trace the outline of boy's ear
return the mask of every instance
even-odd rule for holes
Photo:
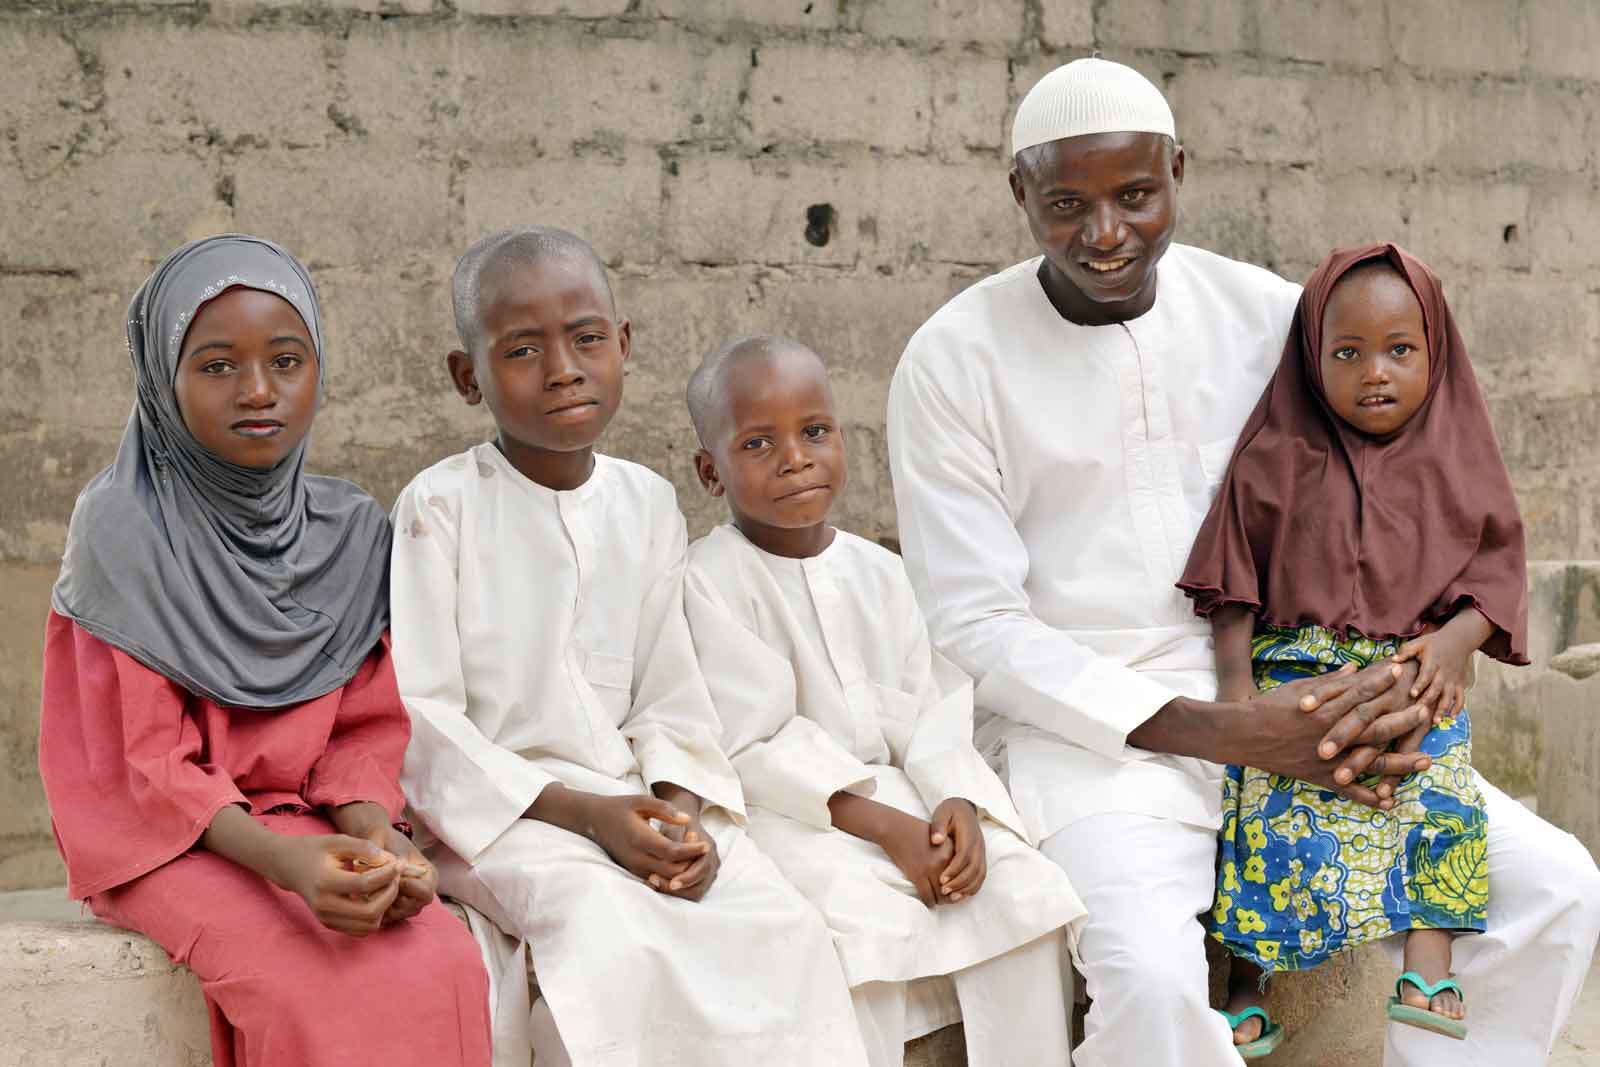
[[[482,399],[471,357],[468,353],[460,350],[452,350],[446,358],[449,375],[456,390],[468,405],[478,405]]]
[[[697,476],[702,485],[712,497],[724,496],[725,488],[716,469],[711,455],[705,448],[698,449],[693,457]]]
[[[631,354],[631,321],[623,317],[618,324],[618,337],[623,365],[623,372],[626,377],[629,371],[627,363]]]

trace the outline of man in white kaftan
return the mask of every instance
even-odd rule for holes
[[[1210,630],[1175,585],[1240,429],[1277,363],[1297,299],[1297,287],[1254,267],[1169,242],[1183,163],[1160,92],[1125,66],[1083,59],[1047,75],[1018,112],[1013,192],[1044,255],[982,280],[939,309],[909,342],[890,387],[888,431],[899,524],[907,566],[937,647],[976,679],[981,738],[994,739],[1026,828],[1067,872],[1090,912],[1078,945],[1092,1006],[1074,1062],[1081,1067],[1221,1067],[1240,1063],[1227,1023],[1209,1009],[1200,913],[1211,907],[1220,797],[1218,760],[1311,778],[1320,728],[1297,727],[1293,704],[1217,705]],[[1583,983],[1600,929],[1600,876],[1583,846],[1479,779],[1488,808],[1490,888],[1488,932],[1457,939],[1453,959],[1471,1014],[1465,1048],[1405,1025],[1388,1027],[1386,1066],[1542,1064]],[[1397,710],[1410,701],[1378,686],[1370,703]],[[1396,771],[1399,757],[1381,756],[1373,766]]]
[[[686,613],[728,749],[749,803],[749,834],[829,921],[875,1067],[898,1067],[905,1038],[908,983],[934,976],[953,976],[972,1067],[1042,1067],[1069,1062],[1064,930],[1070,934],[1085,912],[1064,873],[1034,849],[1004,787],[973,746],[971,681],[931,648],[922,615],[898,557],[843,530],[814,558],[789,558],[760,550],[734,526],[724,524],[691,547],[685,592]],[[948,797],[967,799],[979,811],[989,873],[976,896],[928,907],[882,847],[833,827],[828,799],[847,789],[925,820]]]
[[[529,948],[545,1007],[519,1019],[496,1013],[497,1053],[531,1039],[539,1067],[748,1067],[752,1064],[858,1065],[864,1058],[840,969],[823,922],[739,828],[745,811],[738,780],[718,745],[718,723],[700,674],[681,605],[686,533],[671,485],[640,466],[596,454],[589,479],[575,490],[553,491],[525,477],[490,443],[424,470],[401,494],[393,510],[392,629],[399,686],[414,726],[401,780],[415,815],[430,834],[442,892],[464,902]],[[551,783],[603,795],[642,794],[665,781],[699,794],[722,861],[715,883],[699,902],[660,893],[615,863],[593,840],[522,815]],[[495,975],[497,1004],[515,1004],[514,987],[527,988],[524,956],[519,973]]]

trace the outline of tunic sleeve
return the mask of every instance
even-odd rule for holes
[[[1040,728],[1104,756],[1122,759],[1139,752],[1125,749],[1127,735],[1178,695],[1139,672],[1105,658],[1032,612],[1025,583],[1030,567],[1028,549],[1014,524],[1002,484],[1001,463],[976,422],[982,414],[964,410],[918,361],[909,347],[891,381],[888,409],[888,439],[893,483],[906,566],[937,648],[975,679],[983,706],[1010,719]]]
[[[670,513],[656,529],[652,551],[658,554],[660,565],[651,569],[658,577],[642,600],[635,646],[634,695],[630,712],[620,729],[630,744],[646,785],[669,782],[698,794],[704,801],[723,807],[738,820],[744,817],[744,802],[738,779],[719,743],[720,725],[700,669],[684,612],[684,580],[687,544],[685,523],[674,502],[669,503]]]
[[[843,790],[870,797],[877,785],[871,770],[814,721],[799,715],[794,667],[735,617],[713,585],[691,567],[685,586],[685,604],[690,628],[711,697],[722,724],[722,742],[741,781],[747,802],[821,829],[832,828],[829,798]]]
[[[945,658],[932,650],[923,621],[912,600],[908,617],[900,632],[915,635],[909,646],[902,686],[918,696],[918,713],[903,755],[903,769],[930,811],[947,798],[959,797],[970,801],[979,811],[1033,845],[1008,792],[973,744],[973,687],[969,678]]]
[[[458,595],[456,521],[447,511],[431,503],[419,483],[413,482],[396,500],[390,584],[392,649],[399,692],[411,720],[412,736],[402,765],[401,783],[416,815],[454,852],[469,863],[517,821],[555,778],[524,758],[487,737],[470,718],[456,620]]]
[[[361,800],[383,805],[392,821],[399,820],[405,801],[398,782],[411,728],[396,685],[387,635],[341,692],[341,701],[325,751],[310,771],[304,794],[307,803],[320,807],[332,807]]]
[[[77,900],[116,887],[165,864],[191,848],[223,806],[249,804],[225,770],[204,761],[205,740],[187,693],[174,683],[99,640],[69,620],[52,612],[47,623],[40,730],[40,767],[57,843],[68,870],[70,895]]]

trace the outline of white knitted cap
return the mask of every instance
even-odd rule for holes
[[[1136,70],[1118,63],[1097,58],[1081,58],[1056,68],[1038,81],[1022,100],[1012,126],[1012,154],[1035,145],[1070,137],[1113,132],[1151,132],[1176,138],[1172,111],[1160,90]]]

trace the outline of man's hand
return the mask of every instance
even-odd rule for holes
[[[1222,743],[1229,749],[1243,749],[1227,760],[1315,783],[1353,801],[1380,808],[1392,807],[1392,800],[1354,781],[1360,774],[1406,774],[1427,768],[1431,761],[1419,753],[1385,752],[1391,742],[1410,733],[1430,716],[1408,699],[1406,665],[1384,661],[1359,672],[1349,665],[1334,674],[1291,682],[1253,698],[1248,713]],[[1344,757],[1337,763],[1331,762],[1343,751]]]
[[[951,861],[939,875],[939,891],[954,903],[976,894],[987,877],[986,851],[977,811],[971,801],[953,796],[941,802],[931,815],[929,823],[932,832],[928,843],[937,847],[949,840],[954,850]]]

